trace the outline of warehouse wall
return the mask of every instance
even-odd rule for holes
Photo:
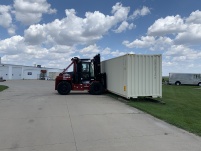
[[[64,70],[53,68],[43,68],[27,66],[15,65],[4,64],[0,64],[0,76],[2,76],[4,80],[12,80],[29,79],[40,79],[40,76],[41,70],[47,70],[47,78],[48,78],[50,72],[51,77],[53,75],[55,75],[51,78],[55,78],[59,73],[63,71]]]
[[[8,79],[9,77],[8,78],[9,71],[8,70],[9,68],[4,66],[0,66],[0,76],[4,77],[2,78],[4,79]]]

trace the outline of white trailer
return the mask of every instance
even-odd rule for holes
[[[196,85],[201,86],[201,73],[169,73],[169,84],[182,85],[180,84],[189,85]]]
[[[130,54],[126,54],[126,55],[115,58],[101,62],[101,67],[102,73],[106,73],[107,86],[107,90],[118,95],[122,96],[126,98],[136,98],[141,96],[162,97],[162,56],[160,55],[142,55]]]

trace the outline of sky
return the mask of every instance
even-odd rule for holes
[[[170,72],[193,73],[201,73],[201,0],[167,0],[111,0],[107,1],[99,0],[57,0],[0,0],[0,52],[1,62],[5,64],[12,64],[32,66],[37,65],[41,65],[44,67],[50,67],[64,69],[70,62],[71,58],[76,56],[82,58],[90,58],[99,53],[101,54],[101,60],[105,60],[127,54],[162,54],[162,75],[167,76]]]

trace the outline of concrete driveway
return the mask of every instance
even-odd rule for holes
[[[134,108],[130,107],[119,101],[104,95],[96,96],[90,95],[87,93],[72,93],[66,96],[58,95],[56,91],[54,91],[54,81],[26,80],[18,80],[14,81],[7,81],[0,84],[8,85],[10,88],[0,93],[0,151],[70,151],[201,151],[201,138],[170,125],[153,117]]]

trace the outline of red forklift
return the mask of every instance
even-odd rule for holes
[[[89,93],[95,95],[99,95],[103,93],[106,89],[106,75],[105,73],[101,73],[100,54],[98,54],[92,59],[80,59],[77,57],[72,58],[71,61],[72,61],[70,65],[61,73],[56,77],[55,82],[55,90],[57,90],[59,94],[64,95],[65,95],[69,94],[71,90],[74,91],[81,91],[88,90]],[[73,71],[71,72],[67,72],[67,71],[73,64]]]

